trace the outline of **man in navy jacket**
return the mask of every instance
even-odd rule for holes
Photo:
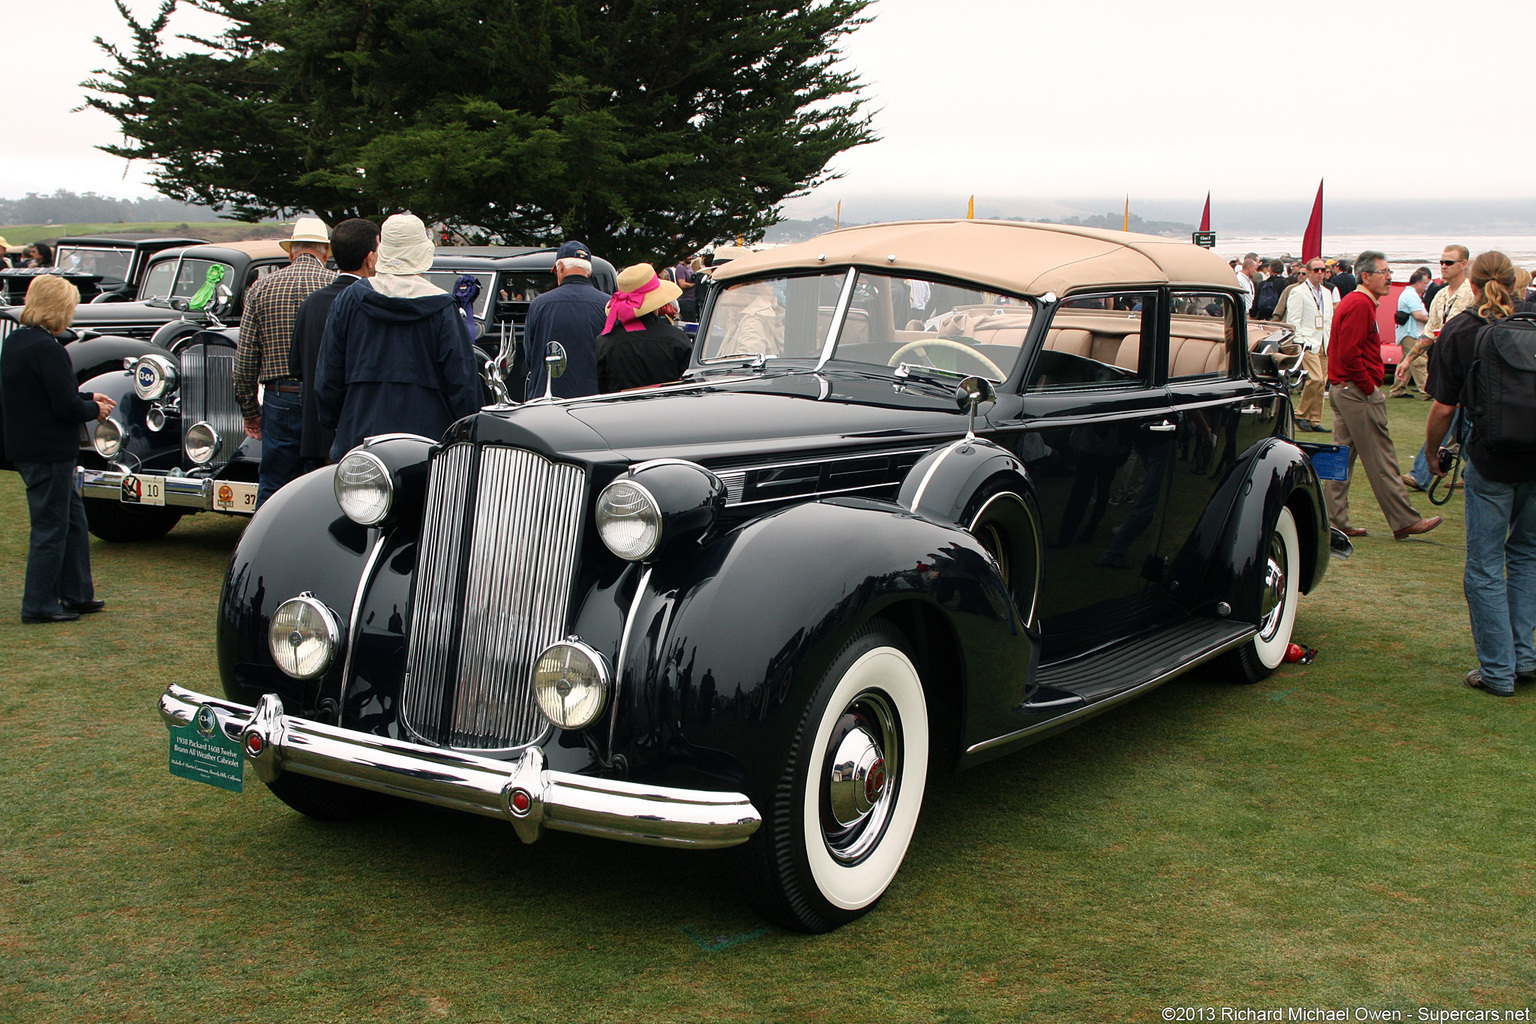
[[[580,241],[567,241],[558,249],[555,267],[557,288],[536,297],[530,305],[524,332],[524,349],[528,370],[525,397],[529,400],[543,397],[546,391],[544,358],[548,341],[560,342],[567,354],[566,373],[554,381],[553,394],[565,398],[593,395],[599,392],[596,358],[597,337],[603,332],[609,296],[599,291],[592,283],[592,264],[589,249]]]

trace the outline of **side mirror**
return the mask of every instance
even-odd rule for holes
[[[546,347],[544,360],[546,371],[546,388],[543,397],[544,401],[553,401],[552,389],[554,380],[565,373],[568,365],[567,352],[559,342],[550,341]]]
[[[189,302],[186,298],[174,297],[169,300],[169,304],[171,308],[181,313],[185,313],[190,310],[190,306]]]
[[[956,390],[955,395],[957,406],[963,410],[969,410],[968,437],[974,437],[974,425],[979,406],[984,403],[990,404],[996,401],[996,391],[991,381],[983,377],[971,376],[961,381]]]

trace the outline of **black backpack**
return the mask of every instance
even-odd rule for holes
[[[1475,338],[1473,361],[1467,373],[1461,404],[1479,441],[1496,454],[1536,454],[1536,313],[1518,313],[1489,323],[1479,329]]]

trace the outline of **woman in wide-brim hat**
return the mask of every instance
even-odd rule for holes
[[[641,263],[624,268],[617,277],[618,290],[608,304],[605,328],[597,343],[597,366],[599,387],[604,393],[676,381],[688,367],[692,347],[687,335],[662,315],[662,309],[677,300],[683,290],[675,283],[659,277],[651,264]]]

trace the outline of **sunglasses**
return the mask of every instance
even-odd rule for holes
[[[1455,265],[1458,263],[1463,262],[1463,260],[1446,260],[1442,259],[1439,262],[1442,267]]]

